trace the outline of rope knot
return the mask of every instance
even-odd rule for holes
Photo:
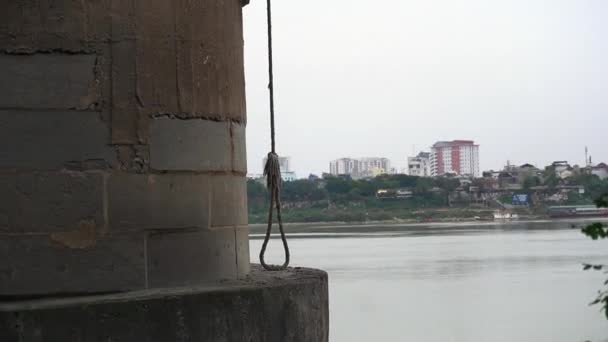
[[[281,176],[279,156],[274,152],[269,152],[267,156],[267,160],[265,165],[263,174],[267,181],[267,188],[270,190],[277,188],[280,190],[282,181]]]

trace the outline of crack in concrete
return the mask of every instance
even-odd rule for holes
[[[224,115],[207,115],[205,116],[194,113],[159,113],[155,114],[150,114],[149,117],[154,120],[160,119],[164,119],[185,120],[183,121],[192,120],[203,120],[217,122],[229,122],[243,125],[245,124],[243,120],[234,119],[230,118],[225,118]]]
[[[93,49],[86,48],[74,49],[59,48],[45,49],[39,49],[28,47],[21,47],[17,48],[13,48],[5,49],[0,50],[0,53],[7,55],[26,55],[45,54],[84,55],[97,55],[97,52]]]

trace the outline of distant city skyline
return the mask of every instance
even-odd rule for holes
[[[608,148],[605,143],[605,129],[608,125],[608,101],[606,81],[608,77],[608,47],[606,43],[608,1],[537,0],[489,1],[397,0],[337,2],[310,0],[305,3],[273,2],[277,149],[278,155],[291,156],[293,169],[301,177],[328,171],[328,162],[341,157],[386,156],[398,170],[404,168],[414,145],[418,151],[427,150],[436,141],[467,137],[480,145],[480,170],[499,169],[509,160],[514,164],[548,165],[555,160],[567,160],[572,164],[584,165],[584,149],[587,145],[594,162],[608,161]],[[261,172],[259,161],[269,150],[268,89],[265,19],[265,2],[254,2],[244,8],[245,68],[247,88],[247,147],[250,172]]]
[[[344,157],[334,159],[327,162],[328,167],[320,172],[308,172],[298,173],[291,168],[292,156],[280,156],[281,166],[281,171],[289,174],[288,178],[291,179],[295,178],[299,179],[308,178],[309,174],[320,176],[324,173],[331,174],[350,174],[354,172],[358,177],[359,167],[359,161],[364,160],[386,160],[387,168],[383,168],[385,173],[393,173],[406,174],[419,176],[434,176],[438,174],[431,171],[431,161],[432,155],[433,145],[426,150],[421,150],[413,155],[410,154],[405,157],[404,167],[400,167],[391,158],[377,157],[362,157],[358,158]],[[481,168],[479,162],[480,158],[477,156],[475,162],[478,168],[476,172],[472,174],[476,177],[480,177],[482,172],[487,171],[497,171],[502,170],[510,165],[515,166],[530,164],[541,169],[552,164],[557,161],[562,160],[567,162],[574,167],[576,165],[581,167],[590,166],[598,166],[603,167],[607,161],[594,161],[590,164],[591,155],[586,154],[581,163],[572,162],[564,159],[558,159],[545,163],[535,163],[526,161],[506,160],[499,166],[492,168]],[[428,175],[423,170],[419,170],[412,174],[411,169],[413,163],[420,169],[422,162],[421,155],[428,159]],[[263,157],[260,170],[249,169],[248,174],[255,177],[261,177],[266,160],[266,156]],[[342,172],[332,170],[333,163],[338,171],[338,162],[343,162],[344,165],[350,163],[351,172]],[[373,165],[364,170],[369,171],[374,165]],[[348,166],[341,166],[343,171]],[[445,170],[449,173],[453,170]],[[478,148],[479,144],[474,146]],[[586,149],[583,153],[588,152]]]

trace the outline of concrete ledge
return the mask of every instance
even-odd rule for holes
[[[0,341],[7,342],[28,341],[72,341],[76,342],[105,341],[125,342],[132,341],[210,341],[323,342],[328,341],[329,322],[327,273],[318,270],[298,268],[280,272],[264,272],[256,265],[247,279],[206,286],[149,290],[112,295],[34,300],[13,302],[0,302]]]

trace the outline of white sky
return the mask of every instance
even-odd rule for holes
[[[606,138],[608,119],[608,0],[399,0],[273,0],[275,71],[275,98],[277,121],[277,150],[281,156],[291,156],[293,169],[302,177],[328,171],[329,160],[344,157],[378,156],[390,158],[394,166],[401,170],[414,148],[427,150],[437,140],[472,139],[480,143],[481,170],[501,168],[507,160],[519,164],[527,162],[542,166],[554,160],[567,160],[574,164],[584,164],[584,145],[588,146],[595,162],[608,161]],[[251,173],[261,173],[263,156],[270,150],[268,110],[265,0],[253,0],[244,9],[245,52],[248,117],[248,168]]]

